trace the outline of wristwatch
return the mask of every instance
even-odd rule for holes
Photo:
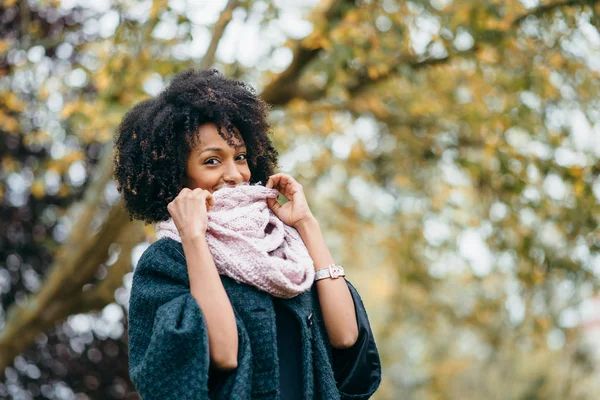
[[[324,268],[316,271],[315,276],[315,281],[322,279],[327,278],[337,279],[338,277],[345,276],[344,268],[342,266],[331,264]]]

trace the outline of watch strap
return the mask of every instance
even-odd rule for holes
[[[315,281],[318,280],[328,278],[336,279],[342,276],[345,276],[345,272],[343,267],[335,264],[331,264],[325,268],[316,271],[315,276]]]

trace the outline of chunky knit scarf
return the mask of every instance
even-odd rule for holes
[[[276,297],[291,298],[311,288],[314,280],[314,268],[312,260],[305,245],[296,229],[283,223],[267,205],[266,199],[278,197],[279,191],[258,184],[254,185],[243,183],[233,187],[225,186],[213,193],[214,205],[208,213],[208,224],[206,234],[207,243],[219,274],[226,275],[239,282],[245,283],[267,292]],[[157,223],[157,239],[167,237],[182,242],[174,221],[171,219]]]

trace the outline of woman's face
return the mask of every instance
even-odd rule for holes
[[[199,143],[197,142],[196,148],[192,147],[187,163],[186,171],[187,175],[187,187],[192,189],[198,188],[213,192],[225,185],[236,185],[243,182],[249,182],[251,174],[246,158],[246,148],[243,139],[236,128],[237,136],[233,138],[234,147],[230,147],[226,140],[220,136],[216,125],[212,123],[207,123],[200,126],[198,134]]]

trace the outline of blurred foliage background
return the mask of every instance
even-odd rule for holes
[[[173,74],[187,68],[216,67],[226,75],[250,82],[272,107],[271,119],[282,170],[302,182],[336,260],[347,267],[366,304],[382,356],[384,379],[375,399],[599,399],[600,302],[596,296],[599,282],[600,120],[600,2],[592,0],[411,0],[231,0],[227,1],[145,0],[3,0],[0,7],[0,357],[0,399],[139,399],[127,373],[127,307],[133,267],[153,238],[153,227],[127,221],[112,179],[112,136],[121,117],[134,103],[160,92]]]

